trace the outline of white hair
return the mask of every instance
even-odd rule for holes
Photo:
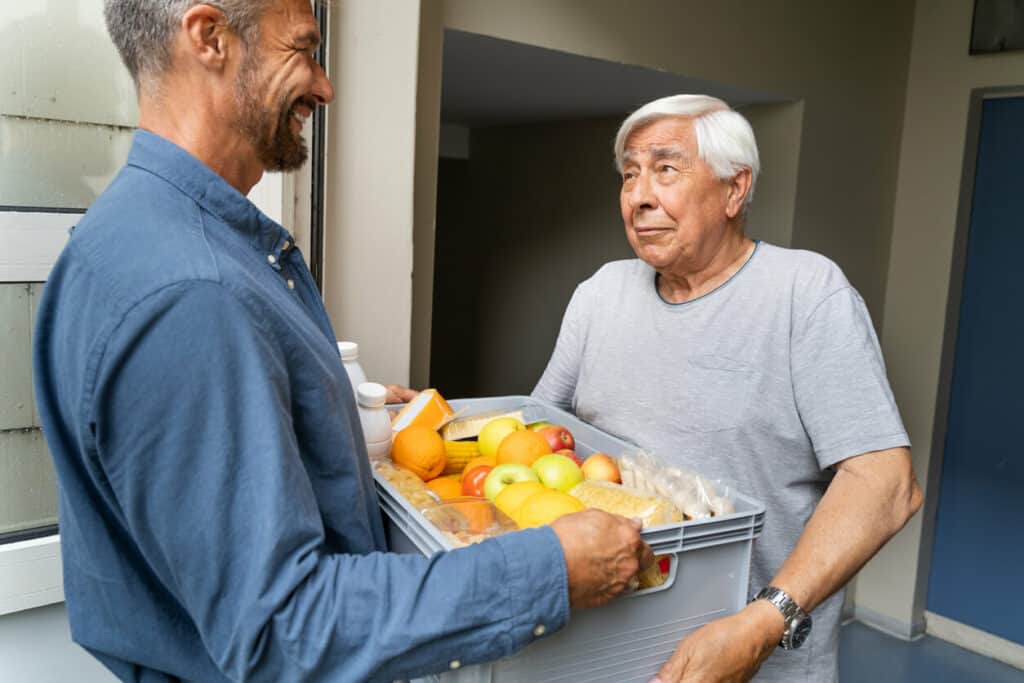
[[[718,178],[725,180],[733,177],[745,167],[751,170],[751,184],[744,203],[744,211],[751,202],[760,168],[760,162],[754,133],[747,120],[722,100],[704,95],[688,95],[684,94],[660,98],[644,105],[628,116],[620,126],[614,144],[616,167],[621,173],[625,145],[631,134],[637,129],[664,118],[681,117],[692,119],[696,136],[699,157],[706,162]]]

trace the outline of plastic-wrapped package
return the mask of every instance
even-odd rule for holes
[[[640,491],[661,496],[674,504],[688,520],[705,518],[734,512],[735,508],[729,487],[721,482],[714,482],[684,467],[666,464],[653,454],[643,449],[622,454],[618,462],[623,484]]]
[[[417,509],[437,503],[439,499],[418,476],[409,471],[396,466],[390,460],[378,460],[373,463],[374,469],[379,473],[404,497]]]
[[[584,480],[569,491],[570,495],[578,499],[588,508],[595,508],[623,516],[642,519],[644,528],[682,521],[682,512],[667,499],[657,494],[641,491],[619,484],[598,480]]]
[[[421,509],[421,513],[449,539],[456,548],[480,542],[492,537],[517,530],[517,525],[513,520],[496,508],[492,502],[486,499],[470,497],[449,499],[438,503],[433,503]]]

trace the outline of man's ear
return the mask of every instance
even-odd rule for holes
[[[206,4],[197,4],[187,11],[182,18],[181,24],[185,46],[189,56],[210,69],[223,70],[231,53],[235,48],[234,33],[228,29],[226,18],[221,10]]]
[[[752,179],[752,172],[750,168],[744,167],[733,176],[728,182],[728,192],[726,208],[726,214],[729,219],[735,218],[741,214],[747,196],[750,191]]]

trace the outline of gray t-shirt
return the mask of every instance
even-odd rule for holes
[[[640,260],[612,261],[578,286],[567,309],[553,356],[532,395],[575,412],[581,419],[671,461],[727,483],[765,503],[767,509],[764,531],[753,547],[750,594],[768,584],[792,550],[832,477],[831,466],[844,459],[871,451],[910,445],[890,389],[878,343],[865,303],[833,262],[818,254],[759,243],[749,260],[731,279],[707,295],[683,304],[667,304],[656,291],[654,270]],[[801,650],[774,652],[755,680],[825,682],[837,679],[838,624],[843,597],[839,592],[813,611],[814,629]]]

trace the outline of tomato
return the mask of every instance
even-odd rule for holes
[[[483,497],[483,490],[484,482],[493,467],[485,465],[481,465],[470,470],[463,476],[462,483],[462,492],[463,496]]]

